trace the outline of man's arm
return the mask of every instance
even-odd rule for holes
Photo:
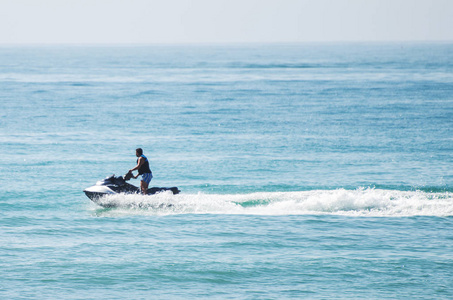
[[[142,157],[141,156],[138,160],[137,166],[136,166],[132,169],[128,170],[131,172],[135,170],[138,170],[142,165],[145,161],[146,160]],[[133,177],[136,178],[140,175],[137,174],[138,175]]]

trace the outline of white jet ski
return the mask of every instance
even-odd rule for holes
[[[118,176],[112,175],[102,180],[96,182],[96,184],[92,186],[85,189],[84,192],[92,201],[99,205],[104,206],[102,201],[98,200],[103,197],[108,195],[123,194],[140,194],[141,192],[139,187],[133,185],[126,182],[130,177],[127,173],[125,176]],[[180,190],[176,187],[152,187],[147,190],[147,194],[150,195],[156,194],[162,192],[170,191],[174,194],[179,194]]]

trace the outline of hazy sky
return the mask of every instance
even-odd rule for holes
[[[197,43],[292,42],[331,41],[453,41],[453,0],[158,0],[0,0],[0,44],[35,43]]]

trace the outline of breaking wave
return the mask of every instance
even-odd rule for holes
[[[246,194],[184,194],[174,195],[169,192],[161,193],[153,196],[133,195],[113,195],[100,199],[103,205],[110,206],[109,210],[118,213],[130,214],[135,213],[161,215],[188,214],[234,214],[257,215],[336,215],[382,217],[425,216],[453,216],[453,194],[449,192],[404,191],[364,188],[360,188],[355,190],[338,189],[334,190],[319,190],[292,192],[262,192]]]

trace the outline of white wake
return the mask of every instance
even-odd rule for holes
[[[117,213],[148,213],[160,215],[179,214],[238,214],[261,215],[314,215],[325,214],[355,216],[381,216],[385,217],[400,216],[453,216],[453,194],[448,192],[400,191],[395,190],[367,189],[360,188],[355,190],[338,189],[334,190],[319,190],[292,192],[262,192],[246,194],[184,194],[174,195],[169,192],[161,193],[153,196],[133,195],[119,195],[109,196],[100,200],[105,204],[113,206]]]

